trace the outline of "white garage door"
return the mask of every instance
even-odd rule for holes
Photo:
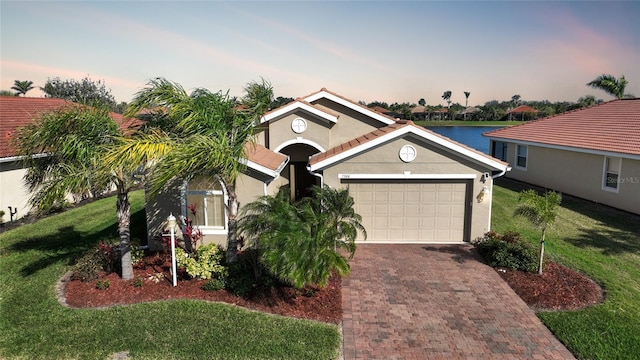
[[[465,240],[466,193],[467,183],[370,183],[348,182],[350,194],[354,199],[356,212],[362,216],[364,226],[367,232],[367,241],[386,242],[461,242]]]

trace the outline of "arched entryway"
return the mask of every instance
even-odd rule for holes
[[[296,143],[285,146],[277,152],[290,156],[290,160],[288,166],[282,171],[281,176],[288,179],[291,190],[291,199],[295,201],[311,195],[311,189],[313,185],[322,186],[320,177],[310,174],[307,168],[309,157],[321,151],[313,146],[301,143]]]

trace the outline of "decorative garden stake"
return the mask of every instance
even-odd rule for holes
[[[177,278],[175,244],[175,231],[174,229],[176,225],[176,218],[170,212],[170,216],[167,219],[169,227],[170,227],[171,245],[172,267],[172,282],[174,287],[177,286]]]

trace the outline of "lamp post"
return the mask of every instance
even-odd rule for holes
[[[170,229],[171,243],[172,265],[172,282],[174,287],[177,286],[176,254],[175,253],[175,234],[176,218],[170,212],[170,215],[167,219]]]

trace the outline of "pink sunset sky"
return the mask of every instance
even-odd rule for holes
[[[203,87],[213,91],[223,90],[240,97],[244,84],[262,77],[272,83],[276,96],[300,97],[325,87],[355,101],[416,102],[422,97],[431,105],[444,104],[441,95],[448,90],[452,91],[452,101],[465,104],[464,91],[470,91],[469,105],[481,105],[490,100],[508,101],[517,93],[524,100],[575,101],[586,94],[610,101],[610,95],[584,84],[604,73],[625,77],[630,82],[626,91],[640,97],[640,3],[631,1],[583,2],[429,2],[213,2],[71,1],[23,2],[3,0],[0,4],[1,21],[0,50],[0,89],[9,91],[15,80],[32,80],[36,87],[27,96],[44,96],[39,89],[49,78],[74,79],[89,78],[104,81],[118,101],[129,101],[151,78],[164,77],[189,89]]]

